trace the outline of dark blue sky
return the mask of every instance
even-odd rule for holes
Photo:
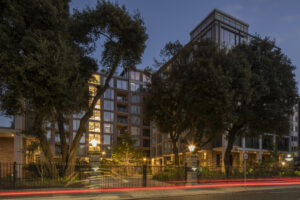
[[[158,58],[160,50],[166,42],[178,40],[185,45],[189,40],[189,32],[216,7],[221,10],[250,24],[249,33],[253,34],[257,33],[262,36],[269,36],[277,41],[277,46],[281,47],[283,51],[291,59],[293,64],[297,66],[296,73],[297,82],[300,82],[300,21],[300,1],[298,0],[208,0],[120,0],[119,3],[125,5],[131,13],[137,8],[143,17],[149,38],[147,42],[147,47],[144,53],[142,63],[137,68],[143,68],[147,66],[152,66],[154,57]],[[84,8],[88,6],[92,7],[96,4],[96,0],[73,0],[71,4],[71,9],[75,8],[80,9]],[[101,48],[93,55],[99,59]]]
[[[120,0],[118,4],[124,4],[131,13],[138,8],[144,20],[149,38],[147,42],[147,47],[143,56],[142,63],[136,67],[141,68],[148,66],[152,66],[154,57],[158,58],[160,50],[166,42],[178,40],[185,45],[189,40],[189,32],[215,8],[222,10],[233,16],[238,18],[250,24],[249,33],[253,34],[257,33],[263,36],[269,36],[277,41],[277,46],[281,47],[284,53],[292,60],[293,64],[297,66],[296,73],[296,79],[299,84],[300,80],[300,1],[298,0],[208,0]],[[88,6],[92,7],[96,5],[96,0],[73,0],[71,4],[71,9],[76,8],[80,10]],[[0,116],[0,126],[6,126],[11,123]],[[98,50],[93,54],[96,59],[100,60],[101,45]]]

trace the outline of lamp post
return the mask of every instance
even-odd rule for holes
[[[188,167],[189,169],[187,173],[187,181],[188,185],[192,184],[192,183],[197,181],[197,171],[196,173],[197,165],[197,156],[195,155],[193,155],[193,153],[195,150],[195,145],[191,144],[188,147],[188,148],[190,152],[189,158],[188,161]]]

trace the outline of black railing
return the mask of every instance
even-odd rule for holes
[[[150,166],[145,163],[141,165],[113,165],[101,164],[97,167],[93,167],[87,163],[74,165],[63,177],[63,166],[59,164],[48,166],[46,164],[36,163],[27,164],[7,163],[6,164],[0,163],[0,189],[19,188],[43,188],[47,187],[92,188],[121,188],[144,187],[159,187],[192,184],[214,183],[215,179],[219,182],[243,182],[244,175],[242,166],[230,167],[232,172],[229,180],[221,166],[217,167],[215,162],[210,166],[198,166],[194,171],[196,178],[191,180],[188,173],[194,170],[186,165],[176,166],[171,165],[167,166]],[[255,178],[271,178],[294,177],[299,176],[299,168],[293,167],[281,167],[277,166],[269,167],[252,165],[254,166],[247,166],[246,174],[250,181],[259,181]],[[300,177],[295,179],[300,180]]]

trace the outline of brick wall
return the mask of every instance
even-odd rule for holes
[[[14,142],[13,138],[7,138],[1,137],[0,140],[0,163],[13,163],[14,161]]]

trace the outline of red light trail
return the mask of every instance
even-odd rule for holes
[[[171,186],[149,187],[144,187],[122,188],[115,188],[93,189],[79,189],[59,190],[51,190],[29,191],[18,191],[0,192],[0,197],[9,196],[19,196],[42,195],[65,194],[93,193],[114,192],[131,191],[154,190],[178,189],[201,188],[211,188],[230,187],[253,186],[268,186],[291,185],[300,185],[300,178],[275,178],[273,179],[255,179],[259,181],[254,181],[254,179],[249,179],[253,181],[244,183],[241,179],[236,179],[241,181],[239,182],[217,183],[202,184],[178,186]],[[215,180],[216,182],[219,180]]]

